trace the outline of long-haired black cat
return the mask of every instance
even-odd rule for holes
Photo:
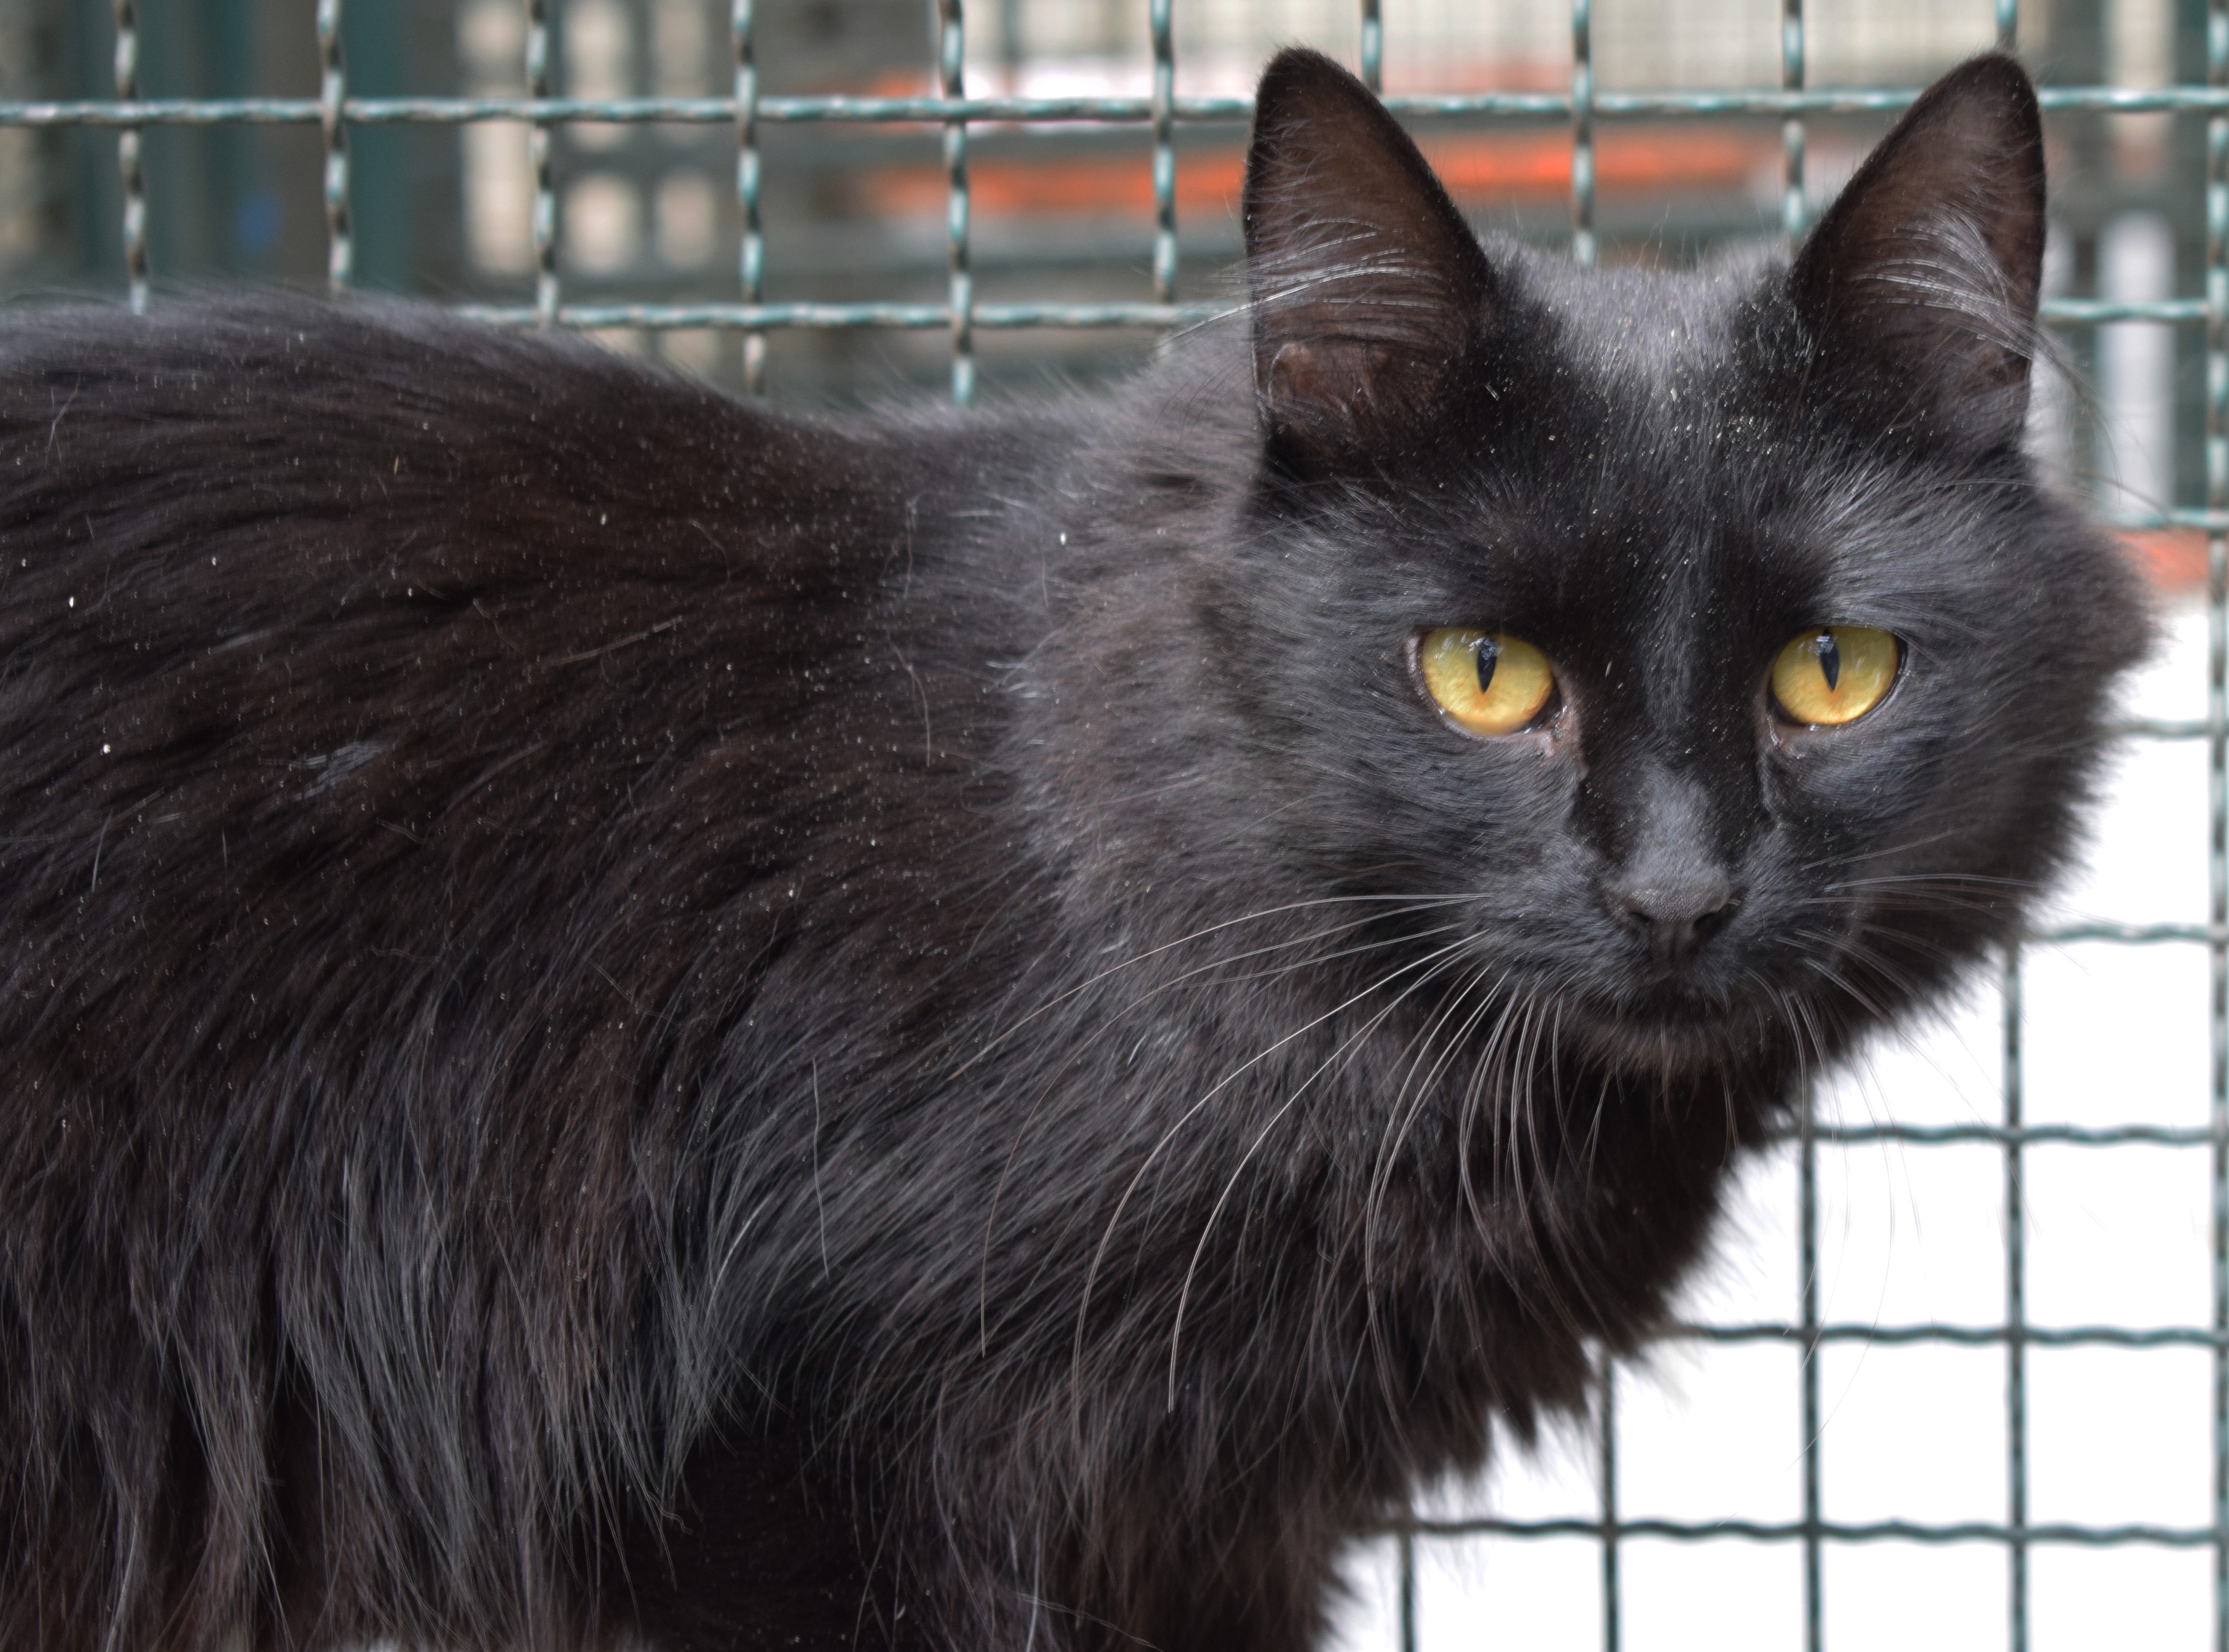
[[[1780,1115],[1808,1070],[1945,987],[2065,857],[2110,680],[2143,646],[2143,607],[2118,553],[2022,456],[2044,216],[2038,106],[2011,60],[1978,58],[1936,85],[1866,164],[1793,262],[1594,273],[1469,232],[1395,122],[1326,58],[1290,51],[1264,77],[1244,196],[1251,303],[1125,390],[1044,407],[840,421],[783,417],[562,338],[510,337],[415,309],[279,300],[12,314],[0,344],[0,1643],[61,1651],[322,1646],[1300,1649],[1318,1633],[1339,1546],[1546,1409],[1582,1405],[1593,1349],[1631,1347],[1704,1243],[1729,1165]]]

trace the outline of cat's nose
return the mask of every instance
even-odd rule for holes
[[[1659,875],[1628,880],[1614,891],[1614,898],[1625,914],[1641,926],[1648,942],[1652,961],[1662,967],[1681,964],[1727,920],[1737,903],[1734,889],[1723,870],[1695,865],[1671,876]]]
[[[1677,967],[1691,957],[1728,918],[1739,899],[1719,848],[1711,798],[1697,775],[1656,768],[1643,773],[1633,797],[1621,861],[1614,865],[1601,893],[1612,916],[1637,928],[1657,969]]]

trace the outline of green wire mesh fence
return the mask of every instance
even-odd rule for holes
[[[1397,1530],[1394,1622],[1402,1652],[1418,1649],[1417,1556],[1426,1546],[1478,1539],[1583,1539],[1599,1546],[1601,1643],[1611,1652],[1633,1640],[1621,1566],[1634,1541],[1736,1540],[1793,1548],[1802,1556],[1802,1646],[1818,1649],[1826,1638],[1824,1558],[1840,1545],[1994,1545],[2007,1559],[2006,1641],[2017,1652],[2032,1641],[2033,1565],[2039,1549],[2145,1546],[2210,1553],[2215,1652],[2229,1652],[2229,0],[2182,1],[2183,74],[2162,85],[2046,84],[2049,117],[2178,116],[2203,125],[2201,173],[2164,187],[2192,193],[2198,294],[2145,299],[2054,296],[2045,311],[2080,358],[2100,324],[2139,321],[2203,331],[2192,412],[2202,411],[2202,488],[2117,509],[2122,527],[2203,536],[2206,694],[2203,717],[2131,721],[2133,739],[2204,743],[2207,839],[2206,921],[2155,924],[2086,922],[2039,931],[2027,944],[2200,948],[2209,961],[2209,1087],[2205,1124],[2074,1125],[2024,1120],[2022,948],[2001,960],[2001,1116],[1984,1124],[1838,1123],[1807,1105],[1795,1137],[1798,1311],[1785,1321],[1681,1325],[1675,1335],[1703,1345],[1774,1344],[1801,1351],[1801,1513],[1780,1520],[1638,1519],[1621,1515],[1616,1373],[1605,1370],[1592,1449],[1596,1512],[1570,1519],[1413,1518]],[[947,337],[949,394],[964,403],[977,393],[979,341],[988,332],[1119,330],[1159,335],[1228,313],[1229,301],[1180,297],[1179,150],[1191,135],[1217,131],[1236,142],[1250,112],[1243,96],[1179,96],[1173,0],[1140,0],[1150,69],[1143,95],[969,95],[969,21],[960,0],[932,0],[917,89],[893,94],[766,92],[763,59],[773,5],[731,0],[721,59],[728,88],[716,96],[558,96],[557,0],[523,0],[517,93],[459,96],[369,95],[350,83],[350,8],[376,8],[374,0],[314,0],[318,75],[315,96],[143,97],[141,0],[112,0],[112,96],[0,100],[0,128],[112,131],[122,275],[133,307],[162,303],[150,230],[149,134],[178,127],[298,126],[318,135],[326,280],[337,291],[357,283],[366,247],[350,150],[379,129],[517,123],[528,132],[527,296],[461,306],[503,325],[734,334],[744,389],[766,387],[769,339],[783,334],[896,330]],[[2038,1146],[2104,1150],[2133,1144],[2205,1154],[2210,1165],[2211,1322],[2155,1327],[2030,1323],[2027,1155]],[[2002,1155],[2002,1321],[1997,1324],[1876,1323],[1828,1318],[1821,1303],[1820,1175],[1826,1154],[1879,1146],[1989,1147]],[[2091,1524],[2030,1520],[2030,1355],[2034,1349],[2079,1347],[2205,1350],[2212,1362],[2210,1524]],[[1879,1347],[1930,1344],[2002,1350],[2002,1519],[1944,1522],[1829,1520],[1822,1495],[1821,1350],[1845,1343]],[[1396,91],[1386,101],[1414,129],[1561,126],[1568,154],[1568,250],[1583,265],[1603,256],[1596,158],[1605,134],[1625,122],[1778,121],[1776,231],[1793,242],[1815,205],[1806,145],[1821,118],[1893,115],[1918,86],[1814,86],[1803,0],[1778,0],[1778,86],[1743,89],[1610,87],[1597,84],[1596,0],[1571,0],[1568,81],[1519,90]],[[768,301],[768,141],[774,129],[905,130],[937,139],[944,289],[940,300]],[[1150,215],[1134,298],[1080,302],[990,300],[978,295],[971,144],[989,131],[1027,142],[1065,129],[1134,132],[1144,138]],[[733,270],[663,301],[579,294],[560,250],[560,136],[584,125],[693,128],[733,139]],[[1389,27],[1379,0],[1359,0],[1354,39],[1364,79],[1382,87]],[[1999,45],[2021,41],[2018,0],[1982,0]],[[1001,39],[1012,41],[1017,0],[1005,0]]]

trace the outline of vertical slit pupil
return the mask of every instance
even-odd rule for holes
[[[1499,652],[1498,646],[1493,638],[1489,637],[1480,642],[1476,655],[1476,666],[1479,692],[1482,695],[1487,692],[1496,668]]]
[[[1837,688],[1840,669],[1839,648],[1831,630],[1822,630],[1815,640],[1814,648],[1823,676],[1830,692]]]

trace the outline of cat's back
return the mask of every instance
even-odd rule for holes
[[[678,575],[692,560],[720,562],[731,576],[787,582],[786,552],[809,539],[824,553],[884,525],[876,515],[905,481],[904,447],[838,425],[780,416],[572,336],[511,334],[419,305],[362,301],[341,305],[279,294],[166,306],[138,317],[106,305],[0,313],[0,529],[16,548],[4,606],[16,615],[45,574],[161,563],[219,535],[273,570],[294,557],[297,585],[324,559],[404,568],[430,546],[458,577],[485,580],[543,575],[588,557],[603,575]],[[241,603],[241,574],[170,591],[181,601],[202,590]],[[696,521],[693,545],[658,531]]]
[[[420,307],[264,297],[129,316],[112,308],[21,312],[0,320],[0,794],[8,817],[0,890],[18,949],[57,933],[58,902],[96,910],[102,884],[142,873],[149,897],[187,904],[212,899],[215,881],[134,861],[160,839],[275,890],[305,874],[363,876],[368,830],[422,846],[437,828],[476,842],[493,832],[562,859],[613,833],[650,767],[681,790],[739,765],[780,792],[783,755],[878,712],[878,694],[831,665],[890,624],[894,570],[937,553],[913,538],[924,493],[949,504],[948,433],[785,419],[574,338],[514,336]],[[794,799],[769,795],[729,829],[763,829]]]
[[[929,596],[940,550],[915,525],[948,515],[969,439],[950,422],[851,424],[780,417],[577,339],[511,335],[420,307],[265,298],[218,304],[17,312],[0,324],[0,1027],[17,1073],[118,1121],[306,1096],[393,1096],[413,1070],[464,1108],[598,1067],[553,1038],[609,1038],[608,1077],[657,1066],[621,980],[666,993],[717,967],[743,977],[768,938],[742,920],[847,872],[847,836],[929,812],[920,735],[936,662],[909,656],[893,632],[934,631],[951,607]],[[59,1115],[12,1135],[18,1172],[37,1182],[69,1128]]]

